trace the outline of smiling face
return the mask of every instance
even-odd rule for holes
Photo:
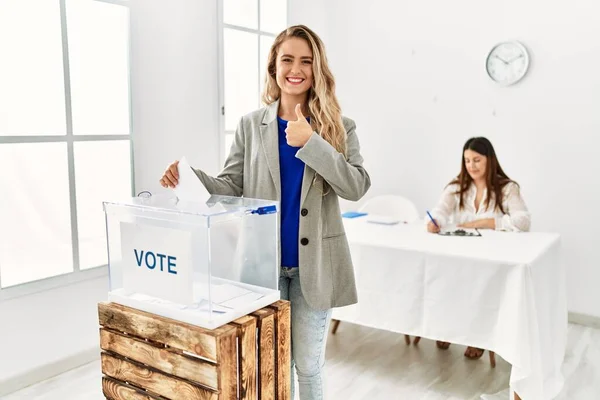
[[[312,86],[313,82],[313,71],[312,67],[313,59],[313,54],[306,40],[299,38],[293,37],[282,42],[278,49],[276,65],[276,80],[282,94],[293,96],[305,95]]]
[[[476,152],[472,150],[466,149],[463,156],[466,169],[470,176],[475,182],[482,179],[485,180],[487,168],[487,157]]]

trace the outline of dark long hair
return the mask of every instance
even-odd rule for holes
[[[485,205],[486,209],[490,208],[488,207],[493,193],[497,209],[498,207],[502,213],[506,213],[502,205],[503,197],[502,190],[507,183],[514,182],[506,174],[501,167],[491,142],[486,137],[474,137],[467,140],[463,147],[463,151],[461,155],[461,168],[460,173],[449,185],[458,184],[459,188],[455,193],[460,195],[459,209],[464,209],[464,195],[468,190],[473,181],[467,170],[463,153],[467,150],[471,150],[482,155],[487,157],[486,174],[486,185],[488,194]]]

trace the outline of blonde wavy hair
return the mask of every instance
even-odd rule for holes
[[[346,132],[342,122],[341,109],[335,93],[335,81],[327,62],[324,45],[320,38],[314,32],[304,25],[296,25],[288,28],[280,33],[275,39],[269,53],[264,91],[262,95],[262,101],[267,105],[271,104],[279,99],[281,95],[281,91],[276,81],[276,64],[279,45],[289,38],[301,38],[307,42],[313,54],[313,83],[309,91],[307,99],[312,128],[317,132],[341,154],[346,155]]]

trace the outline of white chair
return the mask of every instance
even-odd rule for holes
[[[419,219],[419,214],[417,209],[413,202],[403,196],[397,195],[381,195],[369,199],[358,211],[381,216],[386,216],[396,218],[403,222],[410,223]],[[340,323],[340,320],[333,320],[332,334],[335,334]],[[405,334],[405,341],[408,346],[410,343],[410,336]],[[414,342],[417,343],[421,339],[419,338]]]
[[[411,223],[419,219],[419,214],[417,209],[413,202],[403,196],[397,195],[381,195],[370,199],[361,207],[359,211],[384,216],[394,217],[404,222]]]

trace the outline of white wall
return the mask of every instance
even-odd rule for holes
[[[167,193],[158,182],[167,165],[185,155],[190,163],[213,174],[219,171],[219,131],[217,16],[217,0],[131,0],[131,86],[133,102],[132,107],[134,134],[135,179],[136,191],[148,190],[154,193]]]
[[[38,380],[47,378],[66,369],[70,369],[99,357],[99,333],[97,306],[98,302],[106,300],[108,289],[108,276],[51,290],[0,302],[0,395],[30,384]]]
[[[219,168],[219,143],[217,37],[217,0],[131,0],[131,81],[136,191],[167,192],[157,183],[167,164],[185,154],[192,164],[215,174]],[[45,378],[99,357],[97,302],[107,300],[108,278],[104,277],[0,303],[0,394],[15,390],[36,380]]]
[[[470,136],[483,135],[492,140],[504,170],[521,185],[523,194],[533,214],[534,230],[557,231],[562,235],[564,252],[567,260],[569,310],[598,317],[600,313],[600,293],[597,289],[600,273],[596,252],[599,242],[597,223],[600,219],[600,189],[597,162],[592,160],[598,154],[600,125],[600,3],[594,0],[553,1],[533,0],[529,1],[511,0],[496,4],[474,0],[445,1],[419,0],[397,2],[378,0],[339,0],[323,2],[319,0],[291,0],[290,24],[305,23],[323,37],[338,86],[337,91],[345,114],[357,121],[357,130],[373,185],[368,196],[386,193],[398,193],[411,197],[421,212],[434,206],[444,185],[459,172],[462,146]],[[485,56],[494,44],[508,39],[520,39],[529,49],[533,60],[527,77],[514,87],[498,88],[485,74]]]

